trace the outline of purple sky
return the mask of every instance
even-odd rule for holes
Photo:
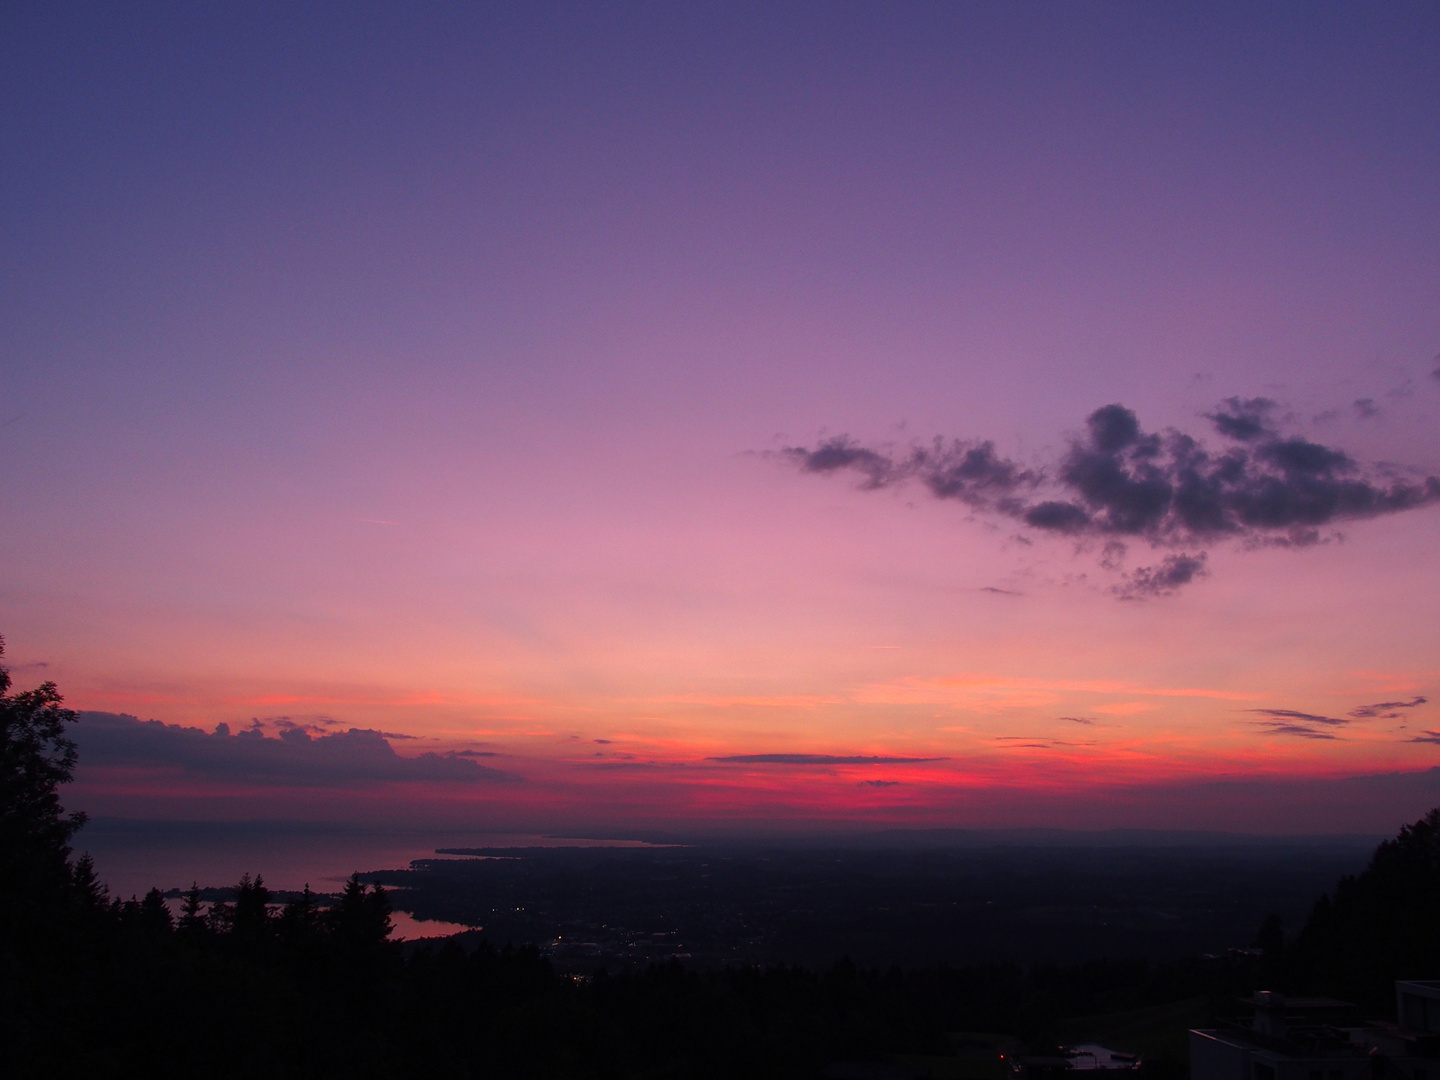
[[[0,626],[19,685],[53,676],[76,706],[188,726],[388,730],[401,756],[477,750],[523,780],[473,804],[527,828],[542,795],[577,820],[629,798],[617,822],[680,811],[706,823],[745,818],[1059,824],[1082,802],[1093,824],[1223,825],[1203,784],[1400,775],[1399,795],[1367,802],[1365,827],[1386,832],[1439,799],[1438,701],[1351,717],[1352,710],[1440,693],[1436,513],[1423,484],[1440,470],[1440,123],[1440,10],[1423,4],[531,5],[9,5],[0,17],[0,432],[8,510],[0,520]],[[1293,488],[1312,479],[1275,464],[1296,439],[1347,455],[1330,479],[1424,495],[1395,511],[1325,514],[1302,544],[1290,525],[1205,534],[1043,530],[1024,516],[1043,500],[1085,500],[1062,476],[1091,438],[1085,419],[1109,403],[1132,409],[1145,432],[1181,431]],[[807,472],[793,451],[845,444],[900,462],[938,436],[982,443],[1038,480],[1018,510],[933,495],[918,471],[869,491],[854,467]],[[97,757],[82,780],[94,804],[114,813],[244,815],[247,797],[179,760]],[[874,776],[872,765],[703,762],[759,754],[943,758]],[[1206,416],[1263,397],[1269,442],[1228,442]],[[358,819],[388,779],[358,796],[317,796],[303,814]],[[595,780],[593,755],[619,768],[690,766],[698,778]],[[1036,821],[1006,797],[979,811],[983,791],[1060,793]],[[415,805],[472,805],[444,779],[405,788]],[[1118,800],[1112,785],[1180,785]],[[1192,582],[1164,576],[1204,551]],[[1343,803],[1315,826],[1345,831]]]

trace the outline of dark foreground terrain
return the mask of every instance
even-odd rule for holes
[[[430,946],[391,942],[391,891],[355,876],[339,896],[271,895],[259,878],[245,878],[223,896],[190,890],[177,918],[158,889],[129,902],[110,898],[87,858],[73,859],[69,844],[84,817],[66,814],[58,797],[77,760],[64,728],[74,719],[51,684],[10,697],[8,673],[0,666],[0,1068],[16,1077],[404,1077],[727,1078],[879,1075],[878,1067],[970,1080],[1006,1080],[1000,1047],[1047,1054],[1061,1042],[1098,1041],[1145,1055],[1144,1080],[1184,1080],[1184,1028],[1233,1009],[1236,996],[1263,987],[1350,999],[1360,1014],[1387,1015],[1392,979],[1440,974],[1440,809],[1378,846],[1360,871],[1318,893],[1297,933],[1287,936],[1283,916],[1334,873],[1335,852],[1000,851],[818,852],[725,850],[506,852],[380,874],[415,913],[484,921],[485,930]]]
[[[1322,894],[1298,933],[1287,938],[1278,917],[1261,920],[1246,947],[1219,955],[1093,956],[1080,961],[875,964],[844,959],[818,966],[670,957],[682,937],[627,954],[614,968],[592,955],[593,970],[582,974],[554,947],[495,945],[481,932],[435,944],[389,942],[390,892],[355,877],[337,898],[293,893],[280,905],[259,880],[248,879],[209,904],[193,889],[175,920],[159,892],[125,903],[109,900],[85,860],[55,859],[27,893],[5,884],[0,1033],[14,1075],[53,1076],[818,1077],[842,1063],[886,1063],[935,1077],[1005,1080],[1000,1048],[1045,1053],[1060,1044],[1095,1040],[1145,1055],[1145,1078],[1184,1080],[1184,1029],[1235,1009],[1235,998],[1261,985],[1346,997],[1363,1013],[1388,1014],[1391,979],[1440,968],[1440,816],[1439,810],[1376,849],[1365,869]],[[864,857],[839,877],[807,867],[815,853],[791,862],[777,854],[736,858],[738,878],[716,889],[735,898],[748,881],[755,911],[772,906],[777,925],[802,925],[811,899],[847,880],[849,898],[906,896],[894,877],[947,882],[946,859]],[[629,863],[595,851],[579,864],[571,851],[536,859],[467,860],[441,868],[475,890],[474,868],[500,866],[521,879],[595,865],[597,882],[614,876],[637,883],[631,911],[669,912],[673,898],[693,895],[684,874],[709,872],[713,854],[644,852],[659,863]],[[990,906],[1013,901],[1024,925],[1026,882],[999,875],[1015,892],[997,894]],[[823,909],[817,944],[846,910],[838,898]],[[1169,895],[1163,891],[1130,897],[1140,912]],[[582,880],[553,893],[567,902],[586,893]],[[1201,913],[1211,892],[1182,892]],[[767,878],[754,868],[774,859],[783,865]],[[680,916],[703,927],[703,910]],[[853,935],[879,949],[884,937]]]
[[[565,971],[621,970],[676,957],[691,967],[791,963],[823,968],[846,957],[862,966],[1074,963],[1098,957],[1163,961],[1251,946],[1266,916],[1277,912],[1287,926],[1297,929],[1315,901],[1340,875],[1363,868],[1369,849],[1350,842],[1225,845],[1206,844],[1125,846],[1011,844],[924,850],[813,849],[752,847],[441,849],[449,858],[417,861],[408,869],[363,875],[389,888],[394,905],[419,917],[481,927],[474,933],[495,945],[536,943]]]

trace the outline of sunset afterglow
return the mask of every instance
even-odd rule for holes
[[[292,822],[630,836],[953,827],[1164,828],[1295,834],[1389,832],[1440,802],[1440,124],[1440,17],[1428,6],[818,5],[310,8],[242,6],[217,19],[179,7],[86,18],[38,9],[5,17],[0,427],[8,511],[0,520],[0,630],[17,687],[54,679],[81,717],[74,803],[100,819]]]

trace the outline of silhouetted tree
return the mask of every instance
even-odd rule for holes
[[[1295,977],[1310,988],[1357,999],[1368,1007],[1386,1007],[1391,999],[1393,979],[1428,976],[1440,969],[1440,811],[1438,807],[1413,824],[1403,827],[1395,838],[1381,843],[1363,873],[1340,879],[1332,896],[1321,896],[1293,947]]]
[[[271,928],[268,906],[270,893],[263,883],[263,878],[257,875],[253,880],[247,872],[241,878],[235,889],[235,901],[232,911],[230,930],[238,941],[249,944],[268,938]]]
[[[294,951],[303,952],[310,950],[321,936],[321,914],[316,897],[307,882],[302,893],[288,902],[282,911],[279,920],[279,935],[286,946]]]
[[[0,663],[0,928],[25,933],[37,918],[42,920],[61,907],[71,882],[69,841],[85,821],[83,813],[66,814],[59,800],[58,786],[70,780],[78,757],[74,742],[65,736],[65,727],[76,720],[76,713],[62,707],[63,700],[54,683],[47,681],[34,690],[9,695],[12,683],[9,671]],[[4,653],[4,641],[0,638],[0,659]]]
[[[131,898],[123,903],[117,898],[112,905],[112,912],[120,926],[129,931],[137,931],[141,929],[142,915],[141,903],[133,893]]]
[[[152,888],[141,901],[141,926],[150,935],[167,935],[173,930],[174,920],[162,894],[158,888]]]
[[[388,896],[379,884],[370,889],[360,880],[359,874],[355,872],[347,882],[339,901],[328,913],[329,931],[341,949],[360,950],[377,948],[387,940],[393,928],[390,917],[391,909]]]
[[[99,917],[108,910],[109,902],[108,889],[99,879],[90,856],[86,854],[77,859],[70,871],[69,880],[70,889],[69,894],[73,907],[86,917],[92,920]]]
[[[205,933],[208,929],[202,905],[201,893],[197,883],[192,882],[192,887],[184,895],[181,916],[177,929],[188,938],[194,939]]]
[[[114,918],[88,856],[71,865],[69,842],[85,820],[83,813],[66,814],[59,798],[58,787],[71,779],[78,758],[74,742],[65,736],[66,727],[76,719],[51,681],[29,691],[12,694],[10,671],[0,664],[0,1039],[6,1065],[23,1074],[26,1062],[35,1062],[61,1045],[61,1027],[75,997],[74,969]]]
[[[206,916],[206,925],[211,934],[227,935],[233,926],[234,912],[233,905],[220,901],[211,903]]]

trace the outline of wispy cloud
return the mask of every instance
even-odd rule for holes
[[[1268,734],[1277,735],[1285,735],[1317,740],[1338,740],[1339,736],[1332,733],[1297,723],[1275,722],[1261,722]]]
[[[1428,699],[1423,696],[1417,696],[1410,701],[1389,701],[1360,706],[1349,711],[1348,716],[1359,719],[1372,718],[1397,719],[1405,715],[1400,710],[1412,709],[1427,703]]]
[[[1140,567],[1125,576],[1123,582],[1110,590],[1123,599],[1140,599],[1173,595],[1182,587],[1201,577],[1208,576],[1206,565],[1207,557],[1203,551],[1195,555],[1181,554],[1167,555],[1159,565]]]
[[[993,742],[1007,744],[1007,748],[1022,748],[1049,749],[1057,747],[1086,747],[1098,745],[1095,741],[1079,742],[1060,740],[1039,736],[999,736],[994,738]]]
[[[798,766],[888,765],[924,763],[948,760],[942,757],[916,757],[873,755],[846,755],[787,753],[762,753],[719,756],[710,757],[705,760],[722,763],[737,764],[768,764]]]
[[[1317,724],[1333,726],[1342,726],[1350,723],[1348,719],[1308,713],[1295,710],[1283,709],[1250,709],[1249,712],[1284,721],[1296,721],[1311,724]]]
[[[1316,739],[1335,739],[1334,729],[1341,728],[1357,720],[1374,719],[1399,719],[1405,716],[1404,710],[1412,709],[1428,703],[1426,697],[1418,695],[1409,700],[1385,701],[1353,708],[1343,718],[1288,709],[1254,708],[1245,711],[1266,718],[1255,722],[1269,733]],[[1417,737],[1409,741],[1430,741]]]
[[[1320,740],[1338,740],[1338,736],[1328,729],[1345,726],[1351,722],[1348,718],[1340,718],[1288,709],[1251,709],[1247,712],[1267,718],[1255,722],[1271,735],[1281,735]]]

